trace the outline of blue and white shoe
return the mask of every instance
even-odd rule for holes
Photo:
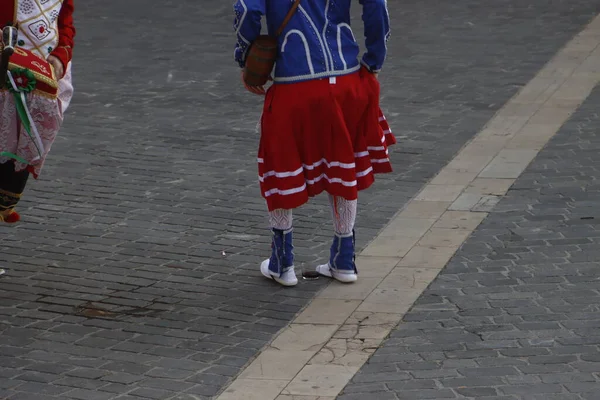
[[[341,235],[335,234],[333,242],[330,251],[329,263],[317,266],[316,271],[320,274],[337,280],[343,283],[352,283],[357,281],[358,277],[358,272],[355,263],[355,237],[354,232],[349,235]]]
[[[284,286],[295,286],[298,282],[293,263],[294,259],[292,230],[284,231],[283,230],[273,229],[272,252],[271,257],[261,263],[260,268],[262,275],[279,283]]]

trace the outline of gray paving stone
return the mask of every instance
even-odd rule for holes
[[[130,393],[134,398],[151,399],[163,399],[172,397],[175,393],[174,392],[165,390],[148,388],[139,388]]]
[[[48,400],[52,399],[53,400],[57,399],[57,397],[47,395],[38,393],[17,392],[13,394],[7,399],[12,400]]]
[[[342,394],[337,398],[340,400],[398,400],[398,397],[394,393],[390,392],[381,392],[377,392],[367,393],[357,393],[359,394],[352,393],[346,394]]]
[[[36,382],[45,383],[50,383],[60,378],[61,375],[36,372],[32,371],[28,371],[16,377],[18,379],[24,381]]]
[[[34,382],[26,382],[18,386],[18,392],[25,392],[39,396],[59,396],[72,389],[72,388],[62,386],[50,385],[44,383]]]
[[[146,377],[142,375],[137,375],[126,373],[116,373],[118,374],[113,374],[102,377],[101,380],[106,382],[117,383],[128,385],[144,380]]]
[[[100,388],[103,390],[108,386],[106,382],[101,381],[93,379],[81,378],[70,377],[66,377],[52,383],[55,385],[59,385],[68,386],[72,388],[77,388],[81,389],[94,390]]]
[[[200,384],[192,387],[186,391],[191,394],[204,396],[211,397],[217,395],[221,389],[221,385]]]
[[[84,389],[76,389],[64,395],[69,397],[73,399],[88,400],[107,400],[113,398],[112,394],[108,393],[103,393],[95,391]]]
[[[100,390],[104,392],[108,392],[117,394],[121,393],[125,393],[133,389],[134,389],[134,387],[119,383],[108,383],[110,384],[105,384],[99,387],[99,391]]]
[[[421,389],[419,390],[410,390],[402,391],[401,394],[397,394],[398,398],[403,400],[422,399],[453,399],[458,397],[452,390],[446,389]]]

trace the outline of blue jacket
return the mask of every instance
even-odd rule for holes
[[[358,70],[361,63],[373,72],[377,72],[382,68],[387,52],[386,44],[390,34],[390,26],[386,0],[358,0],[363,7],[363,18],[366,41],[366,52],[359,61],[359,46],[350,27],[350,8],[352,0],[301,0],[298,9],[278,39],[279,51],[274,72],[274,81],[279,82],[294,82],[348,74]],[[261,33],[261,17],[265,15],[269,35],[274,35],[295,0],[237,0],[234,5],[235,16],[234,26],[237,36],[237,43],[235,49],[235,59],[243,68],[249,46]]]

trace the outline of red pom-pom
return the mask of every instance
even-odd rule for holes
[[[6,221],[4,222],[9,223],[15,223],[20,221],[20,216],[18,212],[14,211],[3,219]]]

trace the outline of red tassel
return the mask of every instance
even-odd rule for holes
[[[335,215],[336,220],[339,220],[340,218],[338,210],[337,196],[333,196],[334,213]]]

